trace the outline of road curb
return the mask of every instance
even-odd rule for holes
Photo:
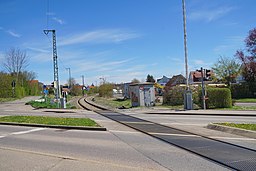
[[[69,129],[82,130],[99,131],[107,131],[107,129],[103,127],[91,127],[75,126],[71,126],[55,125],[50,125],[36,124],[20,123],[4,122],[0,122],[0,125],[6,125],[19,126],[36,127],[52,128],[61,129]]]
[[[256,114],[240,114],[224,113],[186,113],[170,112],[142,112],[145,114],[154,114],[169,115],[197,115],[201,116],[199,115],[215,116],[243,116],[252,117],[256,117]]]
[[[256,131],[252,131],[243,129],[236,128],[225,126],[220,125],[211,123],[207,125],[206,128],[220,131],[229,133],[238,135],[250,138],[252,138],[256,139]]]

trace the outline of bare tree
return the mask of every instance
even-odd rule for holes
[[[18,48],[11,48],[6,52],[3,63],[3,67],[7,70],[7,72],[11,73],[12,75],[16,75],[18,80],[18,78],[19,74],[28,66],[29,57],[27,56],[26,51],[22,51]]]
[[[30,81],[36,79],[37,75],[35,72],[32,71],[28,72],[30,71],[25,71],[23,72],[22,73],[22,77],[26,80]]]

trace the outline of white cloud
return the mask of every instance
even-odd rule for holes
[[[206,63],[202,60],[194,60],[194,63],[197,65],[204,65]]]
[[[56,17],[51,18],[58,23],[62,25],[66,23],[63,21],[63,20]]]
[[[49,53],[51,51],[47,50],[38,48],[31,47],[27,47],[27,49],[37,52],[44,53]]]
[[[242,46],[244,42],[244,37],[246,36],[229,36],[231,37],[227,37],[223,42],[223,43],[217,46],[213,49],[214,52],[220,54],[224,54],[228,51],[232,51],[233,49],[233,53],[234,52]]]
[[[71,62],[70,65],[75,66],[77,67],[74,69],[73,70],[74,73],[89,72],[87,71],[96,72],[108,72],[106,71],[115,73],[115,69],[122,67],[125,63],[127,63],[132,59],[127,60],[123,60],[111,61],[108,62],[104,61],[94,61],[92,58],[92,61],[88,60],[89,59],[86,59],[82,60],[76,60]]]
[[[56,14],[53,12],[47,12],[46,15],[49,16],[54,16]]]
[[[76,44],[81,43],[117,43],[122,42],[126,40],[132,39],[140,37],[141,36],[136,33],[132,32],[125,32],[121,30],[115,29],[105,29],[101,30],[97,30],[89,32],[87,32],[75,35],[65,38],[63,38],[59,44],[60,46]]]
[[[17,33],[16,33],[13,31],[10,30],[6,31],[7,33],[14,37],[19,38],[21,37],[21,35]]]
[[[188,14],[188,19],[193,20],[204,20],[208,22],[210,22],[218,19],[222,17],[234,9],[233,7],[219,7],[221,8],[211,9],[207,9],[195,11]]]
[[[0,52],[0,60],[2,61],[4,58],[4,53]]]

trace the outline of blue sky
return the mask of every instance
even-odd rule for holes
[[[144,81],[148,73],[156,78],[160,78],[164,75],[170,77],[177,74],[185,74],[183,36],[182,1],[178,0],[57,0],[0,0],[0,60],[2,61],[7,50],[12,47],[16,47],[26,51],[31,60],[27,70],[37,72],[37,78],[46,85],[53,81],[53,67],[51,33],[48,37],[43,33],[44,29],[55,29],[57,36],[57,45],[59,72],[59,79],[62,84],[66,83],[68,79],[68,71],[64,68],[71,68],[71,75],[80,85],[82,81],[81,75],[85,75],[85,84],[100,84],[100,78],[104,77],[107,81],[117,83],[128,82],[135,78]],[[232,58],[236,51],[244,47],[244,40],[249,30],[255,27],[256,19],[255,9],[256,1],[252,0],[186,0],[188,45],[188,62],[190,71],[201,67],[209,68],[216,62],[220,55]]]

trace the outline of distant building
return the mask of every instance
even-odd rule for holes
[[[200,84],[202,80],[201,81],[202,76],[201,72],[197,71],[191,71],[189,75],[189,84]],[[212,78],[214,75],[213,70],[210,70],[209,74],[211,75],[204,81],[208,81],[208,82],[212,80]]]
[[[171,87],[182,84],[185,84],[186,83],[186,79],[183,75],[179,74],[180,75],[176,75],[172,77],[166,85],[166,86]]]
[[[171,79],[165,76],[161,77],[163,78],[157,79],[157,83],[161,85],[161,86],[165,86],[169,81]]]
[[[130,90],[129,86],[133,83],[124,83],[122,87],[121,88],[123,95],[123,97],[129,99],[130,97]]]

